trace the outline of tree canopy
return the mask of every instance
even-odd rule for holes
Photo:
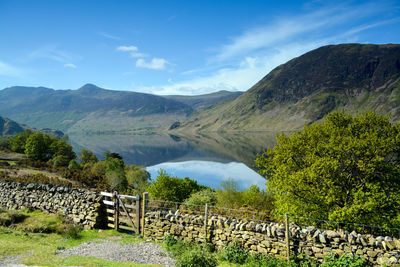
[[[276,212],[323,219],[371,224],[378,225],[399,226],[400,218],[400,126],[390,122],[389,117],[382,117],[373,112],[354,117],[343,112],[335,112],[328,115],[323,122],[306,125],[303,130],[292,134],[288,136],[283,133],[277,137],[277,145],[256,158],[256,162],[259,172],[267,178],[267,189],[275,196]]]

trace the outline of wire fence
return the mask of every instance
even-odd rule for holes
[[[152,200],[148,202],[147,211],[162,211],[162,212],[176,215],[201,216],[203,217],[203,221],[197,224],[204,226],[204,217],[207,216],[210,222],[222,223],[226,226],[236,225],[242,223],[267,224],[273,223],[283,225],[285,220],[285,215],[281,214],[276,214],[260,211],[254,211],[243,209],[234,209],[212,206],[208,206],[207,215],[205,213],[206,209],[206,205],[188,205],[184,203],[159,200]],[[375,236],[386,236],[400,238],[400,228],[394,228],[382,226],[370,225],[346,222],[343,222],[296,216],[289,215],[289,223],[292,228],[302,229],[315,227],[321,231],[332,230],[337,232],[341,231],[349,234],[354,231],[354,233],[365,235],[367,234]],[[256,232],[259,229],[252,229]],[[251,226],[247,228],[251,231]]]

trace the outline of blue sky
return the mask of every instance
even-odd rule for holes
[[[57,89],[76,89],[87,83],[93,83],[104,88],[160,94],[183,94],[188,95],[208,93],[220,90],[247,90],[275,67],[293,58],[322,45],[354,42],[363,43],[400,43],[400,0],[368,1],[221,1],[110,1],[4,0],[0,0],[0,88],[17,85],[32,86],[44,86]]]

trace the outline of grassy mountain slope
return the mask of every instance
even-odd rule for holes
[[[193,96],[189,96],[175,95],[163,96],[168,99],[172,99],[176,101],[181,102],[191,107],[196,110],[215,104],[223,100],[230,100],[235,99],[240,96],[243,92],[232,92],[224,90],[222,90],[217,92],[208,94]]]
[[[24,127],[21,125],[7,118],[1,117],[0,115],[0,136],[11,135],[19,133],[24,131]]]
[[[104,118],[109,118],[110,122],[117,116],[125,118],[129,121],[129,118],[135,118],[157,114],[174,114],[182,116],[186,116],[192,112],[192,108],[184,103],[154,95],[140,93],[108,90],[103,89],[90,84],[88,84],[77,90],[56,90],[40,87],[11,87],[0,91],[0,113],[26,124],[40,128],[47,127],[60,129],[66,131],[79,122],[81,127],[87,130],[108,129],[107,122],[104,124]],[[112,124],[113,127],[118,126],[136,130],[135,125],[128,125],[125,121],[120,124]],[[148,123],[144,127],[157,127],[161,120],[154,123],[148,119]],[[112,128],[117,131],[120,128]],[[91,128],[95,124],[95,129]]]
[[[177,131],[200,131],[265,130],[292,130],[301,128],[306,123],[310,123],[321,119],[328,113],[337,109],[345,109],[351,112],[358,112],[374,110],[382,114],[391,114],[394,121],[400,121],[400,45],[377,45],[343,44],[325,46],[309,52],[282,65],[277,67],[241,96],[227,103],[220,103],[206,109],[194,113]]]
[[[27,87],[17,86],[4,89],[0,91],[0,113],[15,120],[34,127],[59,129],[67,133],[80,132],[120,132],[158,130],[167,129],[176,121],[184,121],[196,109],[213,104],[224,99],[233,99],[239,96],[240,92],[221,91],[216,93],[197,96],[168,96],[164,97],[148,94],[134,92],[107,90],[88,83],[77,90],[58,90],[42,87]]]

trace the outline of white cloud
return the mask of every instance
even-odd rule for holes
[[[154,58],[150,61],[147,61],[142,58],[141,58],[136,61],[136,67],[145,68],[156,70],[162,70],[166,69],[166,65],[168,64],[168,61],[162,58]]]
[[[116,48],[117,51],[128,52],[133,52],[138,51],[138,48],[136,46],[130,45],[132,46],[120,46]]]
[[[117,36],[112,35],[105,32],[100,32],[98,33],[101,37],[102,36],[109,39],[116,40],[121,40],[123,39]]]
[[[21,75],[23,73],[19,69],[8,64],[4,62],[0,61],[0,76],[8,76],[17,77]]]
[[[69,53],[65,51],[58,49],[57,46],[53,45],[48,45],[40,48],[32,52],[29,56],[30,59],[39,59],[43,58],[53,60],[62,63],[66,64],[69,62],[73,61],[74,57]]]
[[[64,64],[64,67],[71,68],[76,68],[78,67],[74,64],[72,63],[71,63]]]
[[[220,90],[247,90],[277,66],[286,62],[311,50],[324,45],[359,41],[358,34],[369,29],[393,22],[395,20],[383,20],[377,15],[387,11],[389,7],[372,3],[355,6],[338,5],[318,9],[314,8],[310,12],[300,16],[281,16],[267,25],[249,29],[218,48],[216,53],[209,58],[209,64],[203,68],[181,72],[186,79],[162,86],[140,87],[135,89],[158,94],[166,95],[173,94],[183,94],[187,95],[202,94]],[[371,23],[365,24],[365,20]]]

